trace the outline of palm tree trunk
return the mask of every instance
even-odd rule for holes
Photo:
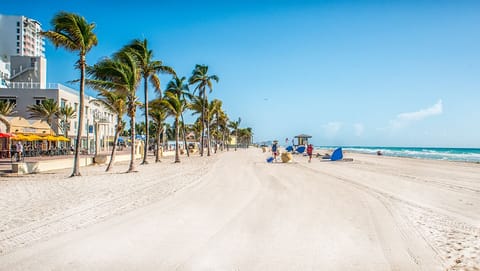
[[[75,145],[75,149],[74,162],[73,171],[70,177],[81,176],[79,169],[80,165],[79,155],[80,153],[80,145],[82,138],[82,134],[84,118],[84,97],[85,75],[85,55],[80,54],[80,66],[81,76],[80,80],[79,101],[79,121],[77,129],[77,139]]]
[[[204,150],[203,146],[204,142],[204,114],[205,110],[203,102],[202,101],[202,106],[201,123],[201,137],[200,150],[200,154],[203,158]]]
[[[135,162],[134,164],[135,158],[135,105],[130,105],[131,115],[130,123],[131,129],[131,151],[130,153],[131,157],[128,171],[127,172],[127,173],[134,172],[136,171],[135,166]]]
[[[229,147],[230,135],[230,131],[227,131],[229,132],[225,134],[227,134],[226,139],[226,145],[227,153],[229,151]]]
[[[189,155],[190,157],[189,150],[186,139],[186,132],[184,120],[183,116],[183,112],[181,115],[182,127],[184,137],[184,141],[187,157],[189,157]]]
[[[175,122],[175,138],[176,142],[175,153],[175,163],[180,163],[179,143],[179,122],[178,117],[176,117]]]
[[[225,141],[225,134],[223,130],[222,133],[222,139],[221,143],[222,141],[221,150],[223,153],[224,149],[225,145],[224,147]]]
[[[210,156],[210,147],[211,149],[210,140],[210,122],[209,117],[210,111],[207,116],[206,127],[207,125],[207,156]],[[206,105],[208,110],[208,98],[206,92],[207,91],[204,91],[205,99],[205,107]]]
[[[237,151],[238,143],[239,140],[238,135],[238,129],[236,129],[235,132],[236,140],[235,151]]]
[[[149,137],[149,131],[148,114],[149,110],[148,103],[148,87],[147,82],[148,84],[148,80],[147,76],[144,76],[144,85],[145,105],[145,125],[146,131],[145,135],[146,135],[144,150],[144,155],[143,160],[141,164],[148,164],[147,157],[148,153]]]
[[[160,154],[159,154],[161,146],[163,149],[163,147],[160,140],[161,135],[163,132],[163,125],[161,129],[160,126],[157,128],[156,143],[156,148],[155,158],[155,162],[160,162]]]
[[[113,144],[113,148],[112,149],[109,163],[105,171],[108,172],[111,168],[113,164],[115,159],[116,149],[117,144],[119,136],[121,130],[118,125],[121,121],[121,118],[117,116],[117,128],[115,131]]]

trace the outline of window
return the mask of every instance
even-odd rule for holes
[[[35,97],[35,104],[37,105],[39,105],[47,98],[43,97]]]
[[[20,29],[18,27],[17,29],[17,33],[20,33]]]
[[[61,99],[60,107],[63,108],[65,108],[66,102],[66,100],[65,99]]]
[[[16,97],[0,97],[0,101],[3,102],[8,102],[15,105],[16,107]]]
[[[21,22],[17,21],[17,27],[20,27],[20,23]]]
[[[21,46],[20,45],[20,42],[17,42],[17,47]]]
[[[17,41],[20,40],[20,36],[18,34],[17,37]]]
[[[78,108],[78,103],[74,103],[74,111],[77,112]]]
[[[17,49],[17,54],[20,54],[20,49]]]

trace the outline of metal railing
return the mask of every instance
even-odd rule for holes
[[[78,91],[58,83],[49,83],[45,85],[47,86],[42,88],[41,83],[35,82],[11,82],[8,84],[8,88],[27,89],[58,89],[67,91],[78,95]]]

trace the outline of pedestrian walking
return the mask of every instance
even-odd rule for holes
[[[313,152],[313,145],[311,144],[310,143],[307,147],[307,154],[309,157],[309,158],[308,162],[310,163],[312,158]]]

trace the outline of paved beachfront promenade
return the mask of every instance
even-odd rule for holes
[[[354,162],[325,162],[315,159],[309,164],[305,156],[295,156],[292,163],[266,163],[267,154],[256,148],[226,152],[209,157],[182,156],[182,163],[174,164],[173,157],[163,158],[162,162],[139,166],[137,173],[125,174],[128,162],[117,163],[111,173],[104,173],[105,166],[90,166],[82,168],[82,177],[68,178],[71,169],[1,179],[0,188],[0,270],[480,270],[480,247],[478,241],[480,233],[480,167],[476,164],[388,157],[346,153]]]

